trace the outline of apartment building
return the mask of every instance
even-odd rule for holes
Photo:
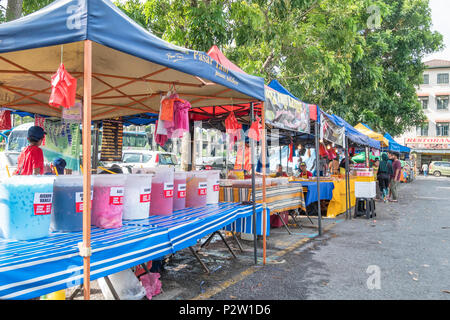
[[[432,161],[450,161],[450,110],[449,106],[450,88],[449,76],[450,76],[450,60],[435,60],[424,62],[427,67],[423,74],[423,82],[417,89],[417,96],[422,105],[423,110],[428,120],[422,125],[404,134],[396,139],[400,143],[405,145],[411,148],[412,156],[417,159],[417,164],[419,167],[423,163],[428,163]]]

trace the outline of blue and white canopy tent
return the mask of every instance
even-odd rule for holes
[[[389,145],[388,150],[391,151],[402,153],[406,153],[406,154],[410,153],[411,149],[396,142],[389,133],[387,133],[383,136],[389,141]]]
[[[176,46],[160,39],[137,24],[108,0],[57,0],[43,9],[17,20],[0,25],[0,105],[11,109],[57,117],[61,117],[61,109],[49,106],[48,101],[51,90],[51,78],[62,62],[70,74],[78,79],[76,98],[83,103],[83,190],[87,195],[91,188],[91,121],[145,113],[158,113],[161,95],[176,91],[182,99],[188,100],[192,106],[228,105],[231,101],[243,103],[265,101],[263,78],[239,73],[220,65],[205,53]],[[80,252],[83,257],[84,269],[85,298],[89,299],[90,259],[90,205],[86,196],[83,214],[83,241]]]

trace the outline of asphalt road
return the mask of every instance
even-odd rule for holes
[[[229,237],[228,241],[239,258],[234,259],[220,240],[216,239],[204,250],[199,253],[211,272],[206,275],[201,266],[187,249],[177,252],[161,273],[162,293],[152,298],[156,300],[204,299],[209,300],[325,300],[343,299],[382,300],[427,299],[450,300],[450,178],[420,177],[413,182],[399,186],[400,199],[398,203],[387,203],[377,202],[377,217],[373,220],[359,218],[346,221],[342,215],[336,219],[323,219],[323,225],[327,230],[321,238],[314,237],[317,232],[306,218],[302,219],[303,229],[298,229],[291,223],[291,236],[283,228],[271,229],[267,244],[267,264],[263,267],[260,261],[255,267],[252,242],[241,240],[245,252],[240,252],[235,241]],[[95,280],[91,284],[91,300],[104,299]],[[83,299],[81,293],[74,299]],[[261,259],[261,248],[257,256]]]
[[[283,256],[284,263],[269,265],[215,295],[210,299],[245,299],[292,300],[309,299],[313,300],[332,299],[378,299],[382,300],[401,299],[450,299],[450,178],[420,177],[412,183],[401,185],[399,189],[400,194],[398,203],[377,203],[377,216],[375,220],[360,218],[339,223],[322,237],[311,242]]]

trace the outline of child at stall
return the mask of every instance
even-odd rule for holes
[[[29,144],[20,154],[18,158],[18,164],[17,168],[14,173],[14,175],[44,175],[44,162],[43,151],[39,148],[41,145],[44,137],[46,133],[41,127],[37,126],[33,126],[28,129],[27,137]]]

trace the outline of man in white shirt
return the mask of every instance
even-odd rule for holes
[[[425,162],[422,166],[422,170],[425,177],[427,176],[428,172],[428,164],[426,163]]]

